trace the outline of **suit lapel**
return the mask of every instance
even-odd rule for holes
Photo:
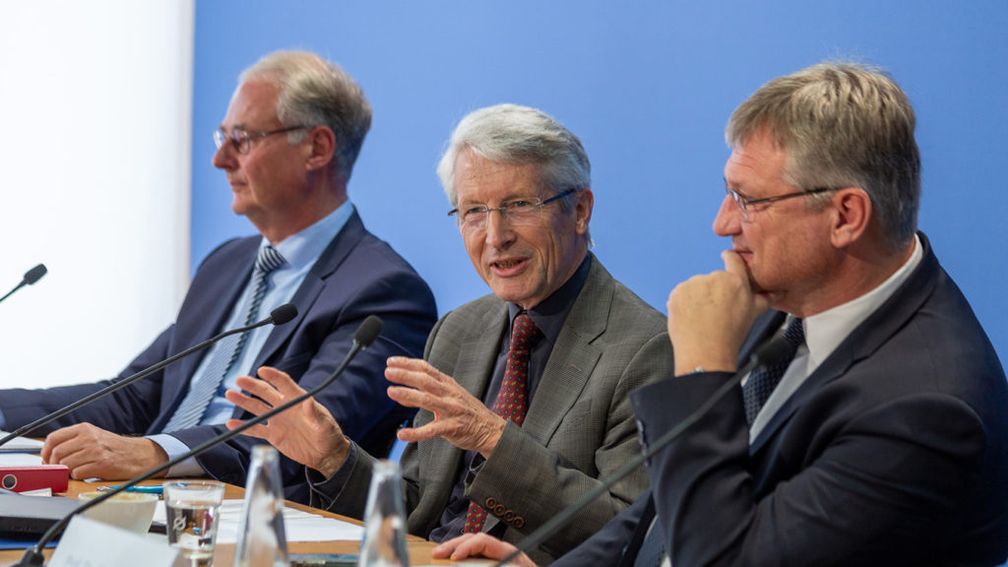
[[[295,293],[291,301],[297,308],[298,314],[294,320],[284,325],[274,326],[258,355],[250,371],[254,372],[275,354],[300,325],[304,318],[327,284],[327,280],[334,275],[338,268],[363,237],[366,232],[358,214],[355,210],[344,226],[321,254]]]
[[[537,390],[534,394],[522,427],[525,432],[538,442],[545,446],[558,427],[563,418],[580,396],[603,351],[590,344],[605,331],[614,290],[610,283],[611,277],[596,259],[592,257],[592,264],[584,285],[573,305],[552,349]]]
[[[750,455],[758,452],[776,432],[788,421],[792,414],[810,398],[816,394],[820,388],[843,375],[856,363],[870,356],[902,327],[920,308],[934,290],[940,270],[937,262],[924,235],[920,234],[924,255],[920,264],[907,280],[873,313],[852,331],[825,360],[786,401],[751,444]]]
[[[248,237],[234,244],[236,250],[229,254],[230,258],[211,273],[200,274],[199,296],[191,298],[191,304],[180,310],[180,314],[192,314],[177,320],[173,336],[186,338],[173,346],[173,355],[211,337],[214,333],[223,331],[223,325],[230,315],[241,293],[249,280],[260,241],[259,237]],[[181,401],[182,394],[187,391],[193,375],[209,348],[194,356],[187,357],[165,370],[166,384],[172,382],[170,395],[165,396],[162,403],[168,402],[168,407],[162,407],[161,418],[165,423],[175,410],[166,411]],[[159,430],[163,424],[156,422],[151,425],[151,431]]]

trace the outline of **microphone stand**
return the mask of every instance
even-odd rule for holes
[[[186,356],[209,346],[225,337],[254,329],[270,323],[283,324],[297,316],[297,309],[291,304],[285,304],[272,311],[269,317],[253,324],[223,332],[145,369],[129,377],[118,381],[71,404],[38,419],[19,428],[0,439],[0,447],[19,437],[24,436],[43,426],[48,424],[96,400],[121,389],[158,371]]]
[[[594,500],[608,491],[614,483],[627,476],[655,454],[664,448],[705,415],[724,395],[736,388],[743,378],[759,365],[771,363],[783,357],[790,348],[786,340],[780,337],[775,337],[762,345],[751,354],[747,363],[722,385],[702,404],[691,414],[648,446],[644,451],[616,470],[614,474],[550,520],[543,524],[518,543],[515,550],[496,563],[493,567],[503,567],[522,553],[538,546],[558,530],[568,524],[578,512]]]
[[[249,420],[232,430],[227,431],[202,443],[191,450],[137,476],[115,489],[88,501],[49,528],[34,546],[28,549],[17,565],[19,567],[35,567],[44,565],[45,559],[42,552],[47,543],[62,531],[74,516],[96,506],[122,492],[169,469],[182,461],[201,454],[209,449],[233,438],[250,428],[263,422],[315,395],[329,385],[343,372],[359,351],[369,346],[381,331],[382,320],[374,315],[370,315],[359,327],[350,350],[332,374],[312,389],[264,413]]]

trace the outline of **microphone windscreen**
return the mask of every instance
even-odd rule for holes
[[[355,335],[355,340],[362,348],[370,345],[381,332],[383,325],[382,319],[375,315],[369,315],[358,329]]]
[[[23,281],[29,285],[33,285],[47,273],[47,267],[43,264],[39,264],[24,274]]]
[[[272,310],[270,316],[274,325],[282,325],[294,319],[298,313],[296,306],[290,303],[286,303]]]

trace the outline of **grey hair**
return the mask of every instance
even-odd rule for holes
[[[456,160],[460,152],[468,150],[490,161],[521,165],[537,164],[542,183],[557,191],[574,188],[581,189],[590,187],[590,162],[579,138],[550,116],[537,109],[511,104],[499,104],[474,111],[463,118],[453,130],[448,145],[437,166],[437,172],[447,197],[454,207],[457,203],[457,194],[454,184],[454,169]],[[567,210],[570,201],[570,197],[561,200],[562,207]]]
[[[772,80],[762,86],[733,112],[726,129],[726,140],[733,149],[757,133],[766,132],[778,147],[787,151],[786,182],[806,190],[821,187],[861,187],[870,197],[889,246],[896,247],[906,244],[915,232],[920,195],[920,155],[914,138],[915,114],[907,96],[894,80],[877,68],[855,63],[824,62]]]
[[[327,126],[334,132],[336,139],[335,155],[330,167],[347,182],[371,124],[371,107],[360,86],[339,66],[312,53],[301,51],[276,51],[265,56],[240,74],[239,84],[252,80],[262,80],[277,86],[280,90],[276,110],[278,119],[283,126]],[[302,141],[307,134],[303,129],[288,134],[288,141],[293,144]]]

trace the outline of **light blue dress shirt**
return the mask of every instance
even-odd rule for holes
[[[265,318],[273,309],[290,301],[323,251],[344,226],[354,211],[353,204],[347,201],[327,216],[312,225],[274,245],[287,262],[267,276],[267,289],[259,310],[259,319]],[[224,396],[225,389],[235,389],[236,380],[239,375],[254,374],[253,364],[273,328],[268,325],[252,331],[236,361],[227,374],[200,422],[201,425],[217,425],[225,423],[233,414],[234,406]],[[190,448],[169,433],[147,436],[163,448],[170,459],[187,452]],[[222,329],[241,327],[245,321],[239,321],[241,308],[253,291],[247,283]],[[169,469],[168,476],[201,476],[205,472],[195,459],[189,459]],[[191,384],[202,377],[219,344],[208,351],[191,379]],[[260,248],[270,244],[264,236],[260,244]]]

